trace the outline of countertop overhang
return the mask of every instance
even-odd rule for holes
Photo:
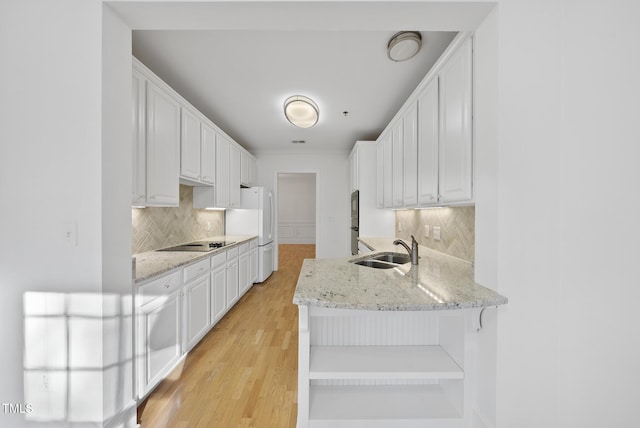
[[[135,271],[133,276],[135,285],[141,285],[153,279],[159,275],[208,257],[220,252],[225,251],[257,237],[257,235],[220,235],[207,238],[201,240],[224,241],[234,241],[234,243],[208,252],[188,251],[161,251],[155,250],[133,255],[135,259]]]
[[[473,264],[421,246],[419,250],[420,258],[418,266],[413,266],[409,263],[389,269],[376,269],[348,262],[368,256],[360,255],[346,258],[326,259],[306,259],[303,263],[292,303],[299,305],[328,308],[383,311],[407,311],[448,310],[502,305],[507,303],[507,298],[490,289],[473,282]],[[392,244],[394,238],[359,238],[363,243],[376,251],[370,255],[380,252],[405,252],[403,248]]]

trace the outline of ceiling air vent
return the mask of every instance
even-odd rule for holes
[[[304,140],[292,140],[292,143],[295,144],[304,144],[307,142]]]

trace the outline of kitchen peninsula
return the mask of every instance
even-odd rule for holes
[[[420,263],[414,267],[409,263],[395,265],[385,270],[353,263],[391,252],[406,252],[399,246],[394,246],[391,238],[360,238],[361,242],[375,251],[365,255],[339,259],[304,260],[293,301],[299,308],[298,427],[345,427],[356,426],[379,427],[467,427],[471,424],[475,369],[475,332],[480,329],[483,309],[508,303],[506,297],[473,282],[473,266],[467,262],[420,246]]]

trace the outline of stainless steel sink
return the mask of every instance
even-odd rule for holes
[[[404,264],[409,262],[412,260],[408,254],[400,253],[385,253],[377,255],[371,257],[371,259],[376,260],[383,261],[391,263],[400,264]]]
[[[353,261],[352,263],[363,266],[379,269],[388,269],[396,267],[396,265],[390,263],[386,263],[379,261],[371,259],[367,259],[363,260]]]

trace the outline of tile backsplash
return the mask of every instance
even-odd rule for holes
[[[414,235],[419,244],[443,253],[451,255],[470,262],[474,262],[475,232],[475,206],[466,206],[464,207],[453,207],[416,210],[406,210],[396,211],[396,235],[404,240],[410,240],[410,236]],[[441,240],[437,241],[434,237],[434,227],[441,227]],[[429,226],[429,236],[425,237],[425,225]]]
[[[197,209],[193,209],[193,187],[180,185],[180,196],[179,207],[149,207],[142,209],[132,209],[132,253],[135,254],[167,247],[196,240],[205,239],[211,236],[224,234],[224,211],[213,211]]]

